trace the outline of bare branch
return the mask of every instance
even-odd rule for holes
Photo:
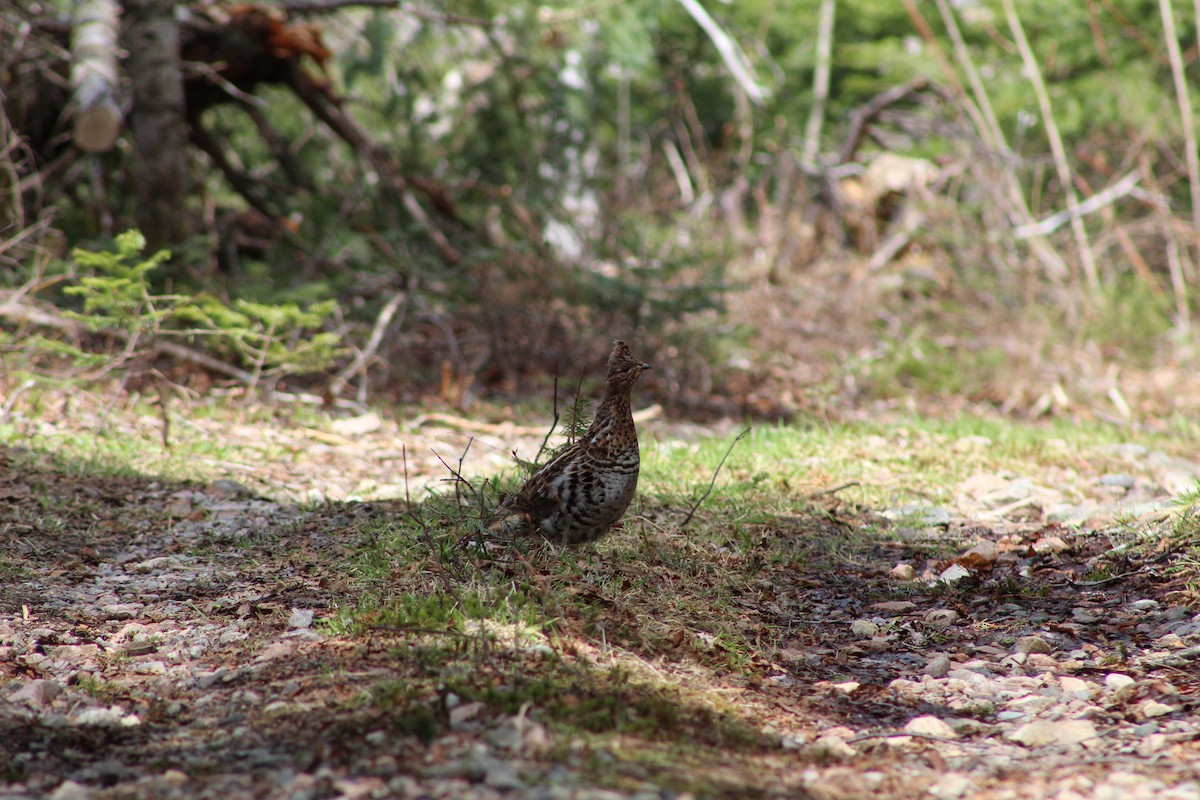
[[[752,428],[747,428],[735,437],[726,451],[714,472],[712,478],[708,487],[702,495],[695,501],[684,520],[680,525],[681,530],[687,526],[700,506],[711,494],[714,488],[716,480],[725,462],[738,442],[745,438],[751,432]]]

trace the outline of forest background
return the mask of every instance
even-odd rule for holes
[[[137,0],[117,19],[113,3],[15,3],[0,18],[4,111],[0,157],[4,346],[29,372],[202,392],[211,386],[302,390],[335,402],[436,400],[459,408],[543,392],[556,370],[569,382],[617,336],[634,340],[656,366],[647,390],[673,414],[783,418],[872,414],[891,408],[1097,417],[1124,424],[1181,424],[1198,401],[1194,329],[1200,184],[1192,108],[1197,99],[1196,18],[1191,5],[1167,2],[781,2],[461,3],[448,10],[390,1],[181,6]]]

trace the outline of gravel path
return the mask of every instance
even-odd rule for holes
[[[581,745],[558,741],[533,708],[507,715],[446,695],[436,737],[409,730],[370,700],[395,671],[395,655],[366,636],[337,636],[319,622],[355,598],[345,568],[361,545],[363,523],[399,511],[395,503],[328,502],[304,507],[262,499],[232,480],[188,487],[144,478],[84,478],[25,453],[0,452],[0,798],[384,797],[644,799],[681,796],[647,774],[640,787],[615,789],[593,772],[597,757],[622,762],[620,750],[575,756]],[[1200,465],[1127,445],[1128,472],[1105,474],[1081,494],[1010,474],[980,474],[963,483],[955,505],[887,509],[896,536],[850,564],[781,564],[746,590],[748,642],[757,623],[788,633],[747,667],[745,678],[713,677],[714,689],[735,696],[768,744],[748,752],[730,751],[712,793],[724,796],[771,794],[820,798],[1055,798],[1059,800],[1200,800],[1200,620],[1155,560],[1123,563],[1113,539],[1095,532],[1133,515],[1167,525],[1167,497],[1200,474]],[[915,555],[931,540],[964,542],[958,558],[937,561]],[[603,665],[617,656],[582,646],[566,656]],[[462,434],[439,429],[430,439],[452,444]]]

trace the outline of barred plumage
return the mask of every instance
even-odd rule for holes
[[[489,527],[491,531],[505,535],[538,534],[556,544],[571,545],[595,541],[618,523],[633,498],[638,480],[640,460],[636,430],[632,416],[631,394],[638,377],[651,366],[637,360],[624,342],[616,340],[608,360],[606,392],[587,431],[573,444],[536,472],[518,492],[505,500]]]

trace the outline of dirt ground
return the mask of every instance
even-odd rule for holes
[[[739,797],[888,798],[1200,798],[1200,718],[1197,713],[1200,619],[1171,567],[1177,551],[1134,552],[1118,533],[1070,528],[1030,513],[1029,504],[1003,502],[987,524],[951,511],[883,539],[860,533],[881,523],[877,512],[822,498],[800,517],[772,517],[751,526],[756,543],[741,556],[654,526],[678,510],[641,506],[623,531],[581,557],[580,606],[596,613],[535,633],[496,629],[488,636],[434,631],[389,627],[343,632],[327,623],[356,601],[353,565],[373,524],[404,513],[401,501],[356,502],[345,497],[388,484],[402,458],[414,479],[439,473],[430,446],[454,453],[468,435],[434,420],[406,432],[404,452],[349,443],[355,431],[258,430],[281,454],[270,470],[193,486],[136,474],[110,475],[42,451],[0,448],[0,798],[458,797],[601,798]],[[712,615],[736,619],[739,641],[713,636],[701,619],[661,619],[630,601],[639,576],[620,553],[650,547],[673,556],[651,565],[666,586],[717,580],[698,564],[740,560],[748,577]],[[563,688],[513,704],[467,697],[458,687],[487,683],[481,676],[567,675]],[[502,442],[537,438],[533,428],[482,434],[485,458],[503,458]],[[930,539],[963,541],[958,559],[931,557]],[[435,660],[454,654],[477,675],[448,674]],[[845,546],[825,556],[805,545],[822,537],[845,539]],[[914,592],[898,585],[931,573],[946,579]],[[1170,494],[1131,469],[1152,500]],[[656,639],[630,632],[657,625],[666,631]]]

